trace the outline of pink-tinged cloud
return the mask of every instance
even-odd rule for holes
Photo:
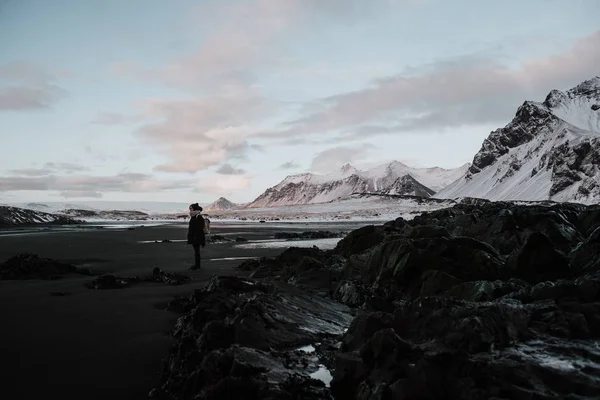
[[[372,87],[323,99],[321,110],[287,123],[288,128],[279,131],[263,132],[259,136],[272,137],[295,137],[300,135],[315,134],[333,130],[358,129],[365,133],[388,133],[424,129],[437,129],[464,125],[506,121],[520,103],[527,99],[537,99],[555,88],[569,88],[598,74],[600,62],[600,30],[576,41],[571,48],[564,53],[525,61],[518,68],[512,68],[491,60],[469,57],[425,66],[419,73],[412,69],[412,74],[395,76],[380,80]]]
[[[367,143],[362,143],[364,144],[353,146],[341,146],[330,148],[319,153],[315,156],[311,164],[311,170],[319,172],[329,172],[338,168],[343,164],[360,162],[369,156],[370,152],[376,147]]]
[[[251,178],[248,174],[236,175],[231,175],[211,174],[203,177],[197,184],[195,191],[201,193],[208,193],[216,195],[227,195],[249,188]]]
[[[62,88],[53,83],[60,77],[70,76],[67,71],[53,71],[42,67],[36,64],[22,61],[16,61],[0,65],[0,111],[21,111],[48,108],[65,96],[67,92]]]
[[[383,14],[390,10],[418,4],[423,0],[372,0],[365,2],[342,0],[251,0],[245,1],[209,3],[205,2],[194,11],[199,21],[214,29],[192,55],[179,59],[157,68],[148,68],[131,61],[118,62],[109,66],[109,72],[122,77],[127,77],[158,80],[184,88],[197,88],[218,87],[224,83],[249,83],[255,80],[255,74],[258,68],[271,67],[282,62],[281,55],[285,50],[285,38],[302,30],[310,30],[315,23],[325,25],[337,22],[351,22]],[[218,25],[210,22],[219,21]]]
[[[234,158],[243,158],[246,152],[255,148],[246,140],[252,131],[246,124],[267,117],[272,106],[249,89],[242,86],[231,88],[217,96],[186,100],[167,100],[153,99],[147,101],[143,117],[156,121],[142,126],[137,133],[143,141],[152,146],[167,157],[168,161],[156,167],[156,171],[169,172],[196,172],[221,163]]]

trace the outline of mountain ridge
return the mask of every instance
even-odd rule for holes
[[[323,203],[355,193],[371,193],[413,195],[424,197],[430,197],[438,188],[443,187],[462,176],[470,165],[469,163],[454,169],[444,169],[439,167],[425,168],[412,168],[397,160],[365,170],[360,170],[347,163],[335,171],[325,174],[304,173],[286,176],[283,180],[274,186],[269,188],[245,207],[250,208],[275,207],[279,206],[305,204]]]

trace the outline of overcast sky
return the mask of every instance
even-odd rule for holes
[[[210,0],[0,0],[0,202],[82,200],[86,199],[209,202],[222,195],[235,202],[249,201],[291,173],[332,171],[348,161],[358,167],[398,160],[415,167],[456,167],[471,161],[489,132],[508,123],[523,100],[542,100],[551,89],[566,90],[600,73],[600,0]]]

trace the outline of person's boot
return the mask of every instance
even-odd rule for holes
[[[200,254],[195,254],[195,263],[191,268],[190,266],[190,270],[196,270],[200,269]]]

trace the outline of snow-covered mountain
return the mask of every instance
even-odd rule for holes
[[[600,202],[600,77],[594,77],[565,92],[552,89],[543,103],[527,101],[519,107],[513,120],[505,127],[492,132],[484,142],[467,173],[462,178],[435,194],[436,198],[478,197],[493,200],[518,200],[535,201],[544,200],[578,202],[588,204]]]
[[[66,216],[58,215],[33,210],[7,206],[0,206],[0,227],[11,227],[23,225],[50,224],[72,224],[82,222]]]
[[[459,178],[466,172],[470,165],[466,164],[456,169],[428,168],[412,168],[398,161],[393,162],[363,171],[359,170],[348,163],[335,172],[323,175],[308,173],[288,176],[281,182],[275,186],[268,189],[247,206],[249,208],[286,206],[284,205],[325,203],[355,193],[372,193],[410,195],[427,197]]]
[[[219,199],[207,206],[203,207],[203,211],[206,212],[223,211],[237,208],[240,206],[236,204],[223,197],[220,197]]]

